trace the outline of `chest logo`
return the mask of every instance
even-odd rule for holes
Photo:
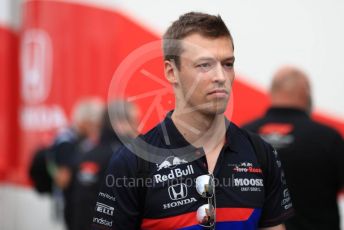
[[[188,188],[186,184],[185,183],[181,183],[179,184],[173,185],[169,187],[168,188],[168,192],[169,196],[172,201],[173,202],[163,204],[163,209],[167,209],[174,208],[181,206],[187,205],[198,201],[193,197],[188,198]]]
[[[243,163],[235,164],[228,165],[233,167],[233,171],[237,173],[251,173],[262,174],[262,169],[257,167],[254,167],[252,163],[246,162],[241,162]]]
[[[186,197],[187,197],[187,188],[186,184],[182,183],[181,184],[173,185],[168,188],[168,192],[171,199],[172,200],[177,200],[182,199]]]
[[[160,171],[162,169],[168,168],[172,169],[178,165],[186,163],[188,163],[189,162],[185,160],[175,156],[170,156],[166,158],[162,163],[158,164],[157,165],[157,171]]]

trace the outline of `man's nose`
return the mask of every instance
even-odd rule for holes
[[[226,81],[226,77],[225,70],[224,70],[222,65],[221,64],[220,62],[219,65],[218,63],[214,69],[213,81],[220,83],[224,83]]]

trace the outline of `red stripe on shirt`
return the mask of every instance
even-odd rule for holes
[[[171,217],[155,219],[143,219],[142,226],[141,224],[141,229],[146,230],[159,230],[163,229],[165,230],[182,228],[197,225],[198,221],[196,219],[196,212],[187,213],[180,215]],[[233,221],[243,221],[248,220],[252,213],[253,213],[254,209],[250,208],[216,208],[216,222]]]

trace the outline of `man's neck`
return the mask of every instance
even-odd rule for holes
[[[215,149],[220,145],[223,146],[226,134],[225,118],[224,114],[211,115],[203,114],[198,111],[194,111],[189,113],[184,113],[181,111],[175,110],[172,115],[172,120],[174,123],[178,130],[189,143],[196,147],[203,147],[205,152],[207,153],[211,152]]]

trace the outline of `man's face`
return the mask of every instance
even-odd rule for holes
[[[198,34],[194,34],[184,38],[182,44],[183,50],[180,57],[180,66],[179,70],[176,70],[177,76],[177,83],[175,84],[175,88],[177,104],[181,107],[184,112],[196,110],[205,114],[210,115],[220,114],[225,112],[229,98],[232,84],[235,75],[233,66],[234,62],[234,57],[232,44],[229,37],[211,38],[204,37]]]

